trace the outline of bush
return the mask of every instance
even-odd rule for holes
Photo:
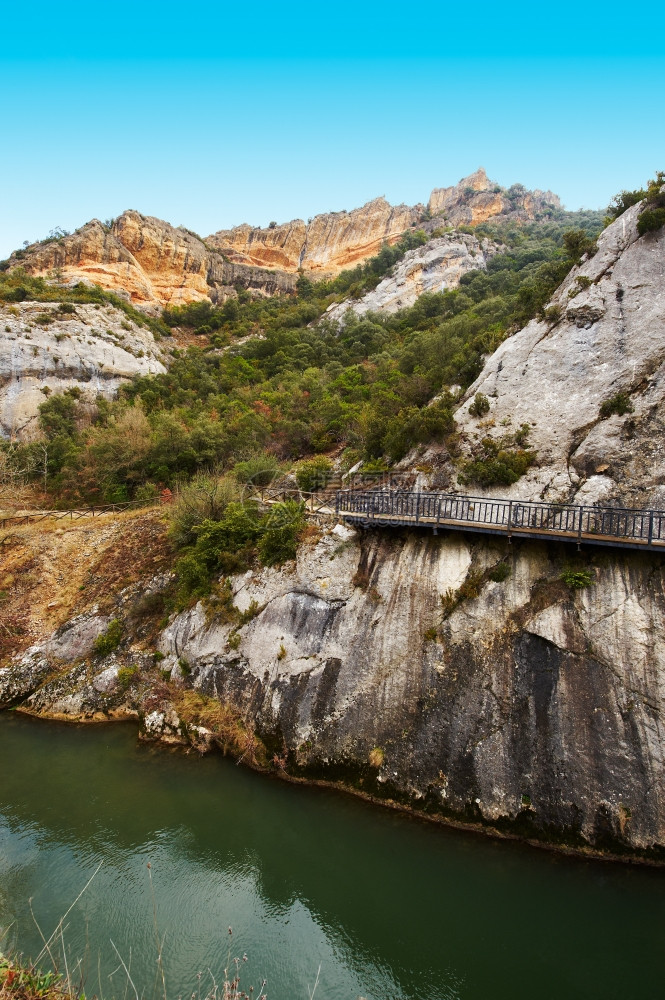
[[[300,463],[296,470],[296,478],[299,488],[304,492],[312,492],[318,489],[324,489],[331,477],[332,473],[332,465],[330,461],[323,456],[319,456],[312,459]]]
[[[123,632],[122,622],[118,619],[114,619],[110,623],[105,632],[98,636],[93,645],[94,652],[99,656],[103,657],[107,655],[117,648],[122,640]]]
[[[485,488],[495,485],[511,485],[519,480],[525,473],[535,460],[535,453],[529,450],[521,449],[500,449],[496,454],[486,453],[482,456],[464,464],[462,474],[458,477],[463,484],[475,484]]]
[[[180,601],[207,596],[210,592],[212,577],[216,572],[231,573],[242,572],[248,568],[254,556],[254,547],[259,536],[261,524],[256,504],[232,502],[227,505],[223,518],[217,521],[207,519],[194,528],[196,539],[194,546],[175,563]]]
[[[160,495],[160,490],[153,482],[146,482],[138,487],[135,493],[135,499],[139,501],[149,501],[158,499]]]
[[[238,482],[260,488],[269,486],[279,475],[280,471],[279,463],[273,456],[262,453],[245,460],[237,462],[232,470]]]
[[[640,236],[650,232],[659,230],[665,223],[665,191],[660,190],[665,184],[665,172],[658,172],[655,178],[649,182],[645,200],[645,207],[638,217],[637,228]]]
[[[122,690],[126,690],[129,686],[138,672],[138,668],[134,666],[129,667],[125,666],[120,668],[118,671],[118,683]]]
[[[479,418],[488,413],[490,409],[490,404],[488,398],[483,393],[477,392],[472,403],[469,407],[469,413],[474,417]]]
[[[237,484],[233,479],[205,473],[200,473],[180,490],[170,512],[170,534],[176,544],[180,546],[193,542],[196,535],[195,529],[206,521],[220,521],[229,504],[239,500],[239,492]]]
[[[637,223],[638,232],[640,236],[653,231],[657,231],[665,225],[665,207],[662,208],[646,209],[639,215]]]
[[[488,575],[490,580],[497,583],[504,582],[511,574],[511,567],[505,562],[500,562],[489,571]]]
[[[625,212],[629,208],[643,200],[648,192],[642,189],[637,189],[632,191],[623,190],[613,198],[607,210],[609,221],[613,221]]]
[[[290,500],[283,503],[275,504],[266,517],[262,526],[263,533],[259,545],[259,556],[263,564],[267,566],[276,566],[295,558],[300,534],[305,524],[304,505],[295,501]]]
[[[629,394],[620,392],[606,400],[600,405],[599,414],[600,419],[606,419],[613,415],[623,416],[623,415],[635,412]]]
[[[567,567],[561,574],[560,579],[564,582],[566,586],[573,590],[586,588],[592,585],[595,581],[595,577],[592,571],[576,569],[573,567]]]

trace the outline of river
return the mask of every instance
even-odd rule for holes
[[[259,987],[265,977],[269,1000],[307,1000],[320,968],[316,1000],[449,1000],[648,998],[662,995],[665,930],[665,871],[576,859],[433,825],[332,791],[293,785],[246,770],[219,756],[198,757],[138,743],[133,725],[115,724],[84,727],[43,722],[4,712],[0,717],[0,936],[34,957],[42,946],[33,916],[47,936],[99,866],[99,871],[68,917],[54,948],[66,952],[69,971],[83,960],[86,993],[109,999],[135,996],[119,961],[126,964],[139,996],[162,998],[163,984],[155,985],[157,947],[150,874],[153,878],[157,934],[163,941],[164,973],[168,1000],[205,994],[220,977],[229,957],[241,959],[241,985]]]

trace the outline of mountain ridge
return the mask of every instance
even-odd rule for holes
[[[445,226],[476,225],[495,217],[524,222],[561,211],[558,197],[550,192],[529,192],[518,184],[508,190],[492,183],[482,168],[450,188],[433,189],[429,206],[392,206],[381,196],[352,211],[319,214],[306,223],[299,219],[261,229],[246,224],[201,238],[198,234],[135,210],[127,210],[107,225],[94,218],[71,234],[53,237],[14,252],[3,265],[6,270],[22,267],[31,275],[54,276],[66,281],[95,282],[106,290],[126,295],[132,303],[150,311],[207,299],[218,304],[235,295],[237,286],[262,295],[293,293],[299,271],[318,279],[334,275],[375,255],[384,243],[395,244],[404,233],[435,215]]]

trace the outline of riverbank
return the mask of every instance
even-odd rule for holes
[[[661,669],[665,656],[665,586],[660,560],[638,553],[592,553],[584,557],[583,587],[568,586],[570,552],[566,545],[485,539],[451,533],[436,537],[422,531],[362,532],[340,525],[320,531],[299,548],[297,559],[277,569],[258,568],[218,581],[210,597],[180,611],[173,610],[173,582],[160,512],[147,512],[39,540],[18,534],[3,546],[2,559],[10,574],[28,559],[22,579],[24,607],[45,608],[50,614],[0,669],[0,705],[63,720],[137,719],[141,737],[207,751],[218,748],[250,765],[301,781],[320,782],[451,824],[588,855],[662,863],[665,856],[665,777]],[[50,609],[40,565],[67,572],[54,557],[53,545],[77,567],[65,581],[71,600]]]
[[[85,995],[122,998],[125,982],[111,940],[130,967],[139,995],[153,995],[155,965],[153,911],[147,863],[152,865],[160,940],[164,934],[167,997],[188,996],[211,985],[208,968],[220,984],[228,952],[228,926],[234,927],[232,957],[249,956],[243,979],[257,987],[265,976],[273,1000],[306,997],[322,965],[318,995],[335,1000],[385,1000],[385,996],[511,1000],[516,980],[538,984],[539,1000],[552,1000],[579,992],[588,997],[648,995],[658,969],[665,905],[662,870],[598,863],[443,827],[321,787],[300,787],[260,775],[217,754],[184,753],[136,740],[136,723],[66,726],[13,713],[0,714],[0,755],[13,763],[3,778],[0,811],[0,928],[11,926],[8,944],[35,958],[43,947],[28,905],[48,937],[101,862],[99,873],[65,922],[68,956],[85,958]]]

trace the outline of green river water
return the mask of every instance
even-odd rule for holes
[[[70,967],[84,957],[87,995],[132,999],[111,941],[128,966],[139,995],[155,998],[156,942],[147,862],[152,865],[159,932],[163,937],[168,1000],[205,992],[224,967],[232,928],[231,956],[249,956],[241,971],[244,985],[258,987],[265,976],[269,1000],[305,1000],[320,968],[316,1000],[391,1000],[596,998],[626,1000],[665,997],[665,871],[581,860],[446,829],[330,791],[291,785],[251,772],[217,756],[201,758],[138,744],[134,727],[123,724],[82,727],[44,723],[4,712],[0,717],[0,935],[34,957],[42,945],[28,906],[48,934],[102,861],[101,869],[66,921],[64,943]]]

